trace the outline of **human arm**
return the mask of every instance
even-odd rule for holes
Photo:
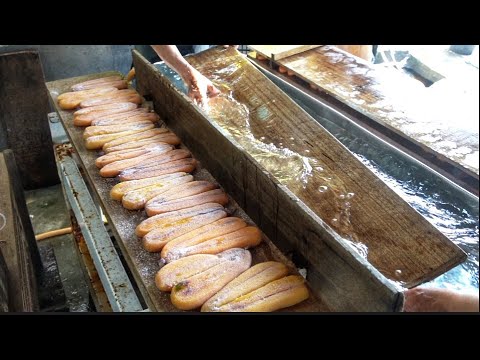
[[[462,293],[446,289],[428,288],[422,288],[420,287],[406,290],[404,294],[405,298],[404,307],[404,312],[479,312],[479,298],[478,293],[476,294]]]
[[[192,99],[200,104],[204,102],[207,96],[211,97],[216,95],[220,92],[212,83],[212,82],[200,73],[187,62],[180,53],[175,45],[150,45],[164,62],[178,73],[188,87],[189,95]]]

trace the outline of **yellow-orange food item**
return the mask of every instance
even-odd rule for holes
[[[191,310],[199,307],[227,284],[250,267],[251,261],[251,255],[248,250],[240,249],[231,249],[216,255],[193,255],[165,265],[157,274],[155,278],[155,282],[158,288],[163,291],[171,291],[171,300],[173,305],[179,309],[184,310]]]

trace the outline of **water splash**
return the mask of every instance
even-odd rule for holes
[[[355,233],[351,221],[352,195],[345,187],[342,181],[328,168],[323,159],[313,157],[310,153],[311,144],[305,144],[302,139],[273,137],[274,132],[269,133],[267,129],[276,127],[274,112],[270,110],[274,105],[275,99],[266,100],[259,95],[251,95],[248,99],[238,98],[236,94],[242,94],[245,86],[252,86],[239,83],[245,71],[244,60],[234,60],[223,55],[210,62],[195,66],[198,70],[210,79],[221,92],[217,97],[208,100],[208,108],[204,109],[207,115],[219,125],[226,135],[231,137],[245,149],[253,158],[282,184],[289,188],[300,200],[311,202],[311,194],[317,193],[316,201],[331,205],[322,207],[327,208],[322,218],[335,232],[348,241],[354,244],[353,248],[358,251],[360,255],[366,257],[368,253],[367,244],[360,243],[358,237]],[[240,87],[236,93],[232,90],[236,83]]]
[[[451,186],[447,186],[443,180],[424,170],[419,166],[408,162],[392,151],[354,135],[322,117],[319,122],[350,150],[365,165],[393,190],[422,215],[441,232],[467,253],[467,260],[461,264],[424,285],[466,291],[478,291],[479,285],[479,203],[477,199],[467,197]]]
[[[226,135],[231,137],[243,147],[253,158],[282,184],[286,186],[301,199],[308,198],[307,194],[312,193],[312,189],[318,189],[319,201],[328,200],[332,205],[332,209],[328,212],[333,215],[323,219],[330,226],[341,236],[353,242],[358,242],[358,238],[354,232],[350,219],[351,195],[347,198],[347,194],[351,194],[344,187],[343,183],[318,159],[310,156],[310,149],[306,148],[304,144],[292,137],[284,138],[274,138],[271,134],[257,133],[256,128],[267,128],[275,126],[275,119],[269,108],[270,103],[274,103],[275,99],[265,103],[255,97],[250,98],[248,105],[238,100],[233,92],[218,73],[216,73],[216,84],[223,92],[216,97],[208,100],[207,115],[219,125]],[[358,252],[363,256],[367,253],[366,244],[358,244],[354,249],[362,249]],[[231,74],[222,68],[222,74]],[[230,71],[238,71],[235,67]]]

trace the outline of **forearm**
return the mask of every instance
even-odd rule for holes
[[[478,294],[468,293],[462,293],[446,289],[432,288],[425,288],[419,287],[417,288],[410,289],[405,292],[405,298],[404,311],[411,312],[479,312],[479,299]]]
[[[182,56],[175,45],[151,45],[155,51],[163,60],[167,65],[178,73],[188,87],[188,96],[193,99],[196,103],[203,104],[206,98],[219,95],[219,90],[215,88],[212,82],[191,66]]]
[[[190,82],[192,77],[192,67],[183,57],[180,53],[178,49],[175,45],[151,45],[154,50],[165,63],[179,74],[185,82]]]
[[[478,294],[454,294],[448,303],[448,311],[457,312],[479,312],[479,299]]]

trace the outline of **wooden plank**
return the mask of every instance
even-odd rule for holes
[[[114,74],[110,72],[54,81],[47,83],[51,99],[55,106],[63,125],[78,156],[78,161],[84,170],[86,179],[103,210],[131,272],[149,308],[153,311],[165,311],[172,312],[178,310],[171,304],[169,294],[159,291],[154,284],[154,277],[159,268],[160,255],[156,253],[149,253],[143,249],[141,243],[134,233],[135,227],[147,217],[144,211],[129,211],[122,207],[121,203],[110,199],[109,193],[111,188],[119,181],[113,178],[102,178],[95,164],[98,152],[85,150],[83,138],[83,129],[73,126],[73,116],[72,112],[61,110],[57,105],[56,99],[58,95],[66,91],[75,83]],[[291,268],[292,272],[296,271],[294,266],[272,243],[265,235],[262,244],[252,249],[253,264],[271,259],[283,262]],[[310,299],[286,310],[291,311],[312,312],[329,310],[327,306],[312,295]],[[251,223],[249,218],[231,197],[226,210],[232,215],[240,217]],[[200,165],[193,175],[198,180],[208,180],[216,183],[215,179],[205,170]]]
[[[4,159],[9,174],[12,194],[12,199],[14,202],[14,207],[19,223],[24,241],[22,241],[22,246],[25,246],[28,252],[29,261],[33,266],[33,271],[37,279],[40,281],[43,275],[43,265],[35,235],[26,203],[24,191],[20,181],[21,175],[16,164],[16,158],[13,151],[9,149],[3,151]]]
[[[371,61],[373,54],[372,49],[372,45],[335,45],[335,47],[349,53],[350,54],[360,58],[367,61]]]
[[[6,169],[2,169],[0,173],[5,174],[4,179],[10,183],[8,187],[2,187],[6,191],[10,191],[10,198],[12,209],[14,230],[11,234],[10,241],[5,242],[9,256],[6,260],[10,267],[9,275],[13,290],[10,296],[12,303],[12,311],[49,311],[65,309],[65,296],[59,275],[53,248],[47,244],[42,244],[42,249],[39,248],[35,237],[22,186],[14,155],[11,150],[5,150],[2,154]]]
[[[363,60],[348,54],[331,46],[323,46],[277,61],[277,63],[311,85],[318,88],[327,100],[331,97],[335,104],[345,105],[342,108],[361,121],[381,132],[394,142],[407,149],[409,154],[426,163],[442,174],[478,196],[479,174],[478,160],[472,161],[479,153],[478,133],[470,133],[452,123],[444,124],[433,117],[429,118],[428,114],[435,111],[425,103],[419,104],[417,98],[426,98],[425,86],[397,71],[373,65]],[[417,104],[415,109],[411,104]]]
[[[384,279],[377,271],[357,254],[345,248],[344,244],[336,239],[327,243],[324,239],[336,236],[318,223],[322,221],[285,187],[281,185],[234,139],[190,102],[184,94],[177,91],[172,91],[172,84],[168,80],[137,52],[133,52],[137,78],[137,84],[141,93],[151,95],[157,110],[167,123],[182,139],[192,152],[234,198],[258,226],[291,258],[306,259],[307,277],[315,292],[333,311],[394,311],[400,309],[403,299],[401,293]],[[226,60],[235,63],[240,55],[236,51]],[[218,54],[216,49],[205,61],[212,61],[210,56],[222,58],[226,54]],[[312,276],[318,269],[321,273],[330,275],[318,281],[318,276]],[[241,72],[245,71],[242,61]]]
[[[17,160],[17,164],[21,177],[21,181],[25,189],[33,189],[41,187],[50,186],[59,182],[52,149],[52,142],[46,113],[50,112],[44,77],[38,52],[32,51],[21,51],[19,52],[0,54],[0,128],[6,136],[6,142],[9,148],[13,150]]]
[[[43,275],[41,281],[37,285],[40,311],[45,312],[68,312],[69,310],[65,293],[62,282],[54,249],[51,243],[42,241],[38,245],[38,247],[44,267]]]
[[[331,282],[333,290],[336,286],[355,292],[351,296],[353,309],[381,308],[387,303],[391,310],[396,300],[396,293],[382,274],[393,281],[410,287],[436,277],[465,259],[465,254],[382,182],[321,126],[257,70],[235,50],[215,48],[188,58],[190,63],[207,76],[213,78],[220,88],[229,90],[228,96],[220,96],[209,102],[208,114],[192,105],[184,93],[166,90],[172,87],[171,83],[134,51],[134,60],[140,92],[153,96],[155,105],[170,126],[184,139],[185,143],[275,243],[286,242],[309,261],[309,265]],[[338,268],[327,268],[332,263],[325,254],[336,257]],[[367,261],[352,248],[367,249]],[[333,291],[325,295],[333,302],[338,294]]]
[[[10,305],[9,306],[10,311],[25,312],[38,311],[37,281],[35,271],[36,267],[30,252],[29,242],[35,241],[33,234],[33,229],[29,220],[25,219],[24,206],[26,209],[26,203],[21,204],[17,201],[23,199],[23,189],[20,195],[17,188],[21,188],[20,181],[15,169],[13,155],[10,149],[0,153],[0,249],[4,257],[8,271],[8,281]],[[39,256],[37,247],[36,252]]]
[[[5,261],[0,246],[0,313],[9,311],[9,303],[8,282],[8,271],[7,266]],[[3,217],[0,216],[0,232],[4,224]]]
[[[318,47],[322,45],[248,45],[251,49],[264,56],[275,61],[280,60],[286,57],[298,54],[308,50],[310,50]]]

